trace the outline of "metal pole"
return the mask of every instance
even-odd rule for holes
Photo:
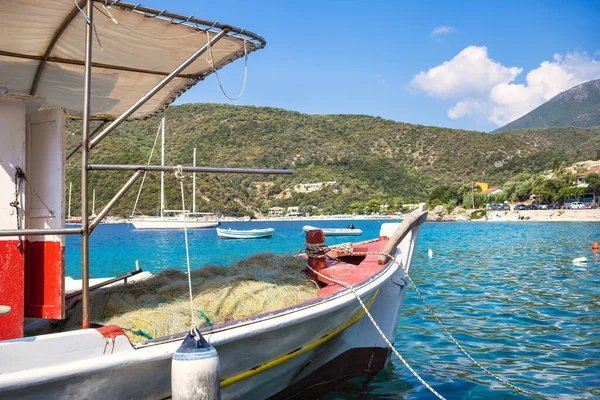
[[[92,211],[91,216],[93,217],[97,216],[95,214],[95,187],[93,190],[93,194]]]
[[[155,94],[165,86],[180,73],[184,70],[199,57],[207,51],[208,47],[208,43],[203,46],[167,76],[145,95],[120,116],[116,119],[107,127],[90,141],[89,145],[92,150],[103,138],[111,132],[151,98]],[[214,36],[209,42],[211,47],[222,38],[227,35],[230,30],[225,28]]]
[[[82,141],[81,196],[82,239],[82,325],[83,329],[89,328],[89,249],[88,212],[88,162],[90,123],[91,81],[92,50],[93,26],[93,0],[86,0],[86,7],[87,18],[86,31],[86,43],[84,85],[84,101],[83,118]]]
[[[93,290],[110,285],[110,284],[124,280],[127,284],[127,279],[140,273],[143,272],[141,269],[136,269],[136,271],[129,272],[125,274],[102,282],[90,287],[90,291]],[[64,297],[67,299],[80,295],[83,292],[80,290],[68,294]]]
[[[165,140],[165,118],[163,117],[161,121],[161,166],[164,166]],[[164,211],[165,207],[164,202],[164,171],[161,171],[161,177],[160,210],[160,218],[163,218]]]
[[[289,175],[293,174],[293,170],[273,169],[232,168],[204,167],[192,167],[182,166],[182,172],[214,173],[250,174],[260,174],[267,175],[271,174],[278,175]],[[174,172],[178,170],[178,166],[139,165],[121,165],[99,164],[91,164],[87,167],[90,171],[94,170],[109,171],[134,171],[138,170],[147,171],[157,171]]]
[[[196,211],[196,174],[194,171],[193,176],[193,204],[192,211],[195,215]],[[196,167],[196,148],[194,148],[193,153],[193,167]]]
[[[0,230],[0,237],[15,236],[32,236],[55,235],[80,234],[82,233],[82,228],[60,228],[58,229],[18,229],[4,230]]]
[[[72,182],[70,182],[69,189],[69,193],[68,216],[69,221],[71,218],[71,202],[72,186]]]
[[[144,171],[138,170],[125,184],[106,205],[100,212],[96,218],[90,223],[89,230],[90,235],[101,221],[110,211],[116,204],[126,193],[137,180],[141,175],[142,177]]]

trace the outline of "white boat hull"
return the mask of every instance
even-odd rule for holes
[[[387,362],[389,350],[349,289],[280,311],[206,330],[203,334],[220,354],[221,399],[316,398],[330,390],[332,385],[353,376],[376,374]],[[37,399],[43,394],[44,398],[76,399],[137,398],[161,399],[171,396],[171,358],[183,339],[181,335],[166,339],[150,341],[134,348],[124,334],[101,333],[96,328],[0,342],[0,398]],[[361,297],[387,338],[393,343],[406,287],[405,276],[399,264],[409,268],[419,229],[418,226],[404,238],[397,250],[395,259],[370,279],[355,286],[357,294]]]
[[[362,229],[337,228],[321,228],[310,226],[304,226],[303,229],[304,232],[308,232],[310,230],[322,230],[325,236],[362,236]]]
[[[184,223],[182,219],[168,219],[165,218],[161,219],[130,219],[129,222],[137,229],[184,229]],[[210,220],[206,221],[199,219],[189,219],[185,221],[185,225],[188,229],[211,228],[219,226],[219,222]]]
[[[272,237],[275,230],[272,228],[261,229],[243,230],[238,230],[217,228],[217,234],[219,238],[226,239],[246,239],[267,238]]]

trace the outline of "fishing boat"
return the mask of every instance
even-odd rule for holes
[[[78,399],[135,398],[164,399],[172,396],[172,359],[188,332],[183,332],[132,343],[121,327],[90,322],[90,283],[89,252],[94,230],[145,171],[282,175],[292,173],[287,170],[148,165],[91,164],[88,156],[122,121],[145,118],[161,113],[175,98],[224,66],[266,46],[266,40],[250,31],[229,25],[119,1],[23,0],[0,5],[0,144],[0,296],[0,398],[23,399],[54,398]],[[427,213],[414,213],[399,224],[383,224],[377,239],[328,248],[321,230],[307,232],[306,273],[319,287],[315,298],[277,310],[199,329],[206,339],[218,351],[220,379],[215,382],[223,399],[316,398],[327,392],[334,384],[355,376],[372,377],[385,366],[393,343],[414,249]],[[95,171],[129,171],[132,175],[92,219],[89,214],[89,174]],[[81,153],[81,227],[65,228],[65,160]],[[24,318],[59,320],[65,317],[67,304],[80,304],[81,329],[24,337]],[[81,235],[81,290],[74,295],[65,293],[65,235]],[[75,149],[66,152],[66,118],[82,118],[82,140]],[[101,121],[92,134],[92,121]],[[100,283],[126,279],[129,275]]]
[[[188,229],[211,228],[219,226],[218,217],[213,213],[204,213],[196,212],[195,191],[196,187],[195,182],[196,177],[193,173],[193,202],[192,211],[186,210],[169,210],[165,209],[165,193],[164,184],[165,172],[161,170],[160,187],[160,215],[156,216],[134,215],[136,211],[138,201],[142,190],[146,171],[144,174],[133,209],[132,214],[129,218],[129,222],[133,225],[135,229]],[[163,117],[160,125],[161,139],[161,166],[164,167],[165,153],[165,118]],[[194,158],[193,167],[195,167],[196,155],[196,149],[194,149]]]
[[[273,233],[276,232],[274,228],[257,229],[245,230],[241,230],[217,228],[217,234],[219,238],[226,239],[246,239],[267,238],[272,237]]]
[[[361,236],[363,232],[361,229],[353,228],[321,228],[310,226],[304,226],[303,229],[304,232],[307,232],[311,230],[319,229],[323,231],[326,236]]]

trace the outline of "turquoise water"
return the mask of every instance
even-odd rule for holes
[[[600,398],[600,258],[590,250],[593,239],[600,239],[600,223],[425,223],[411,269],[411,276],[442,320],[464,347],[487,368],[523,388],[541,393],[546,397],[558,397],[566,399]],[[408,290],[399,324],[395,347],[424,379],[447,399],[486,399],[527,398],[497,383],[472,364],[447,338],[413,291]],[[91,237],[91,272],[94,277],[113,275],[133,270],[136,258],[145,270],[156,271],[164,267],[185,268],[185,252],[182,231],[137,231],[126,225],[101,225]],[[242,258],[247,254],[267,250],[290,254],[296,253],[304,241],[301,232],[304,222],[252,222],[248,223],[224,223],[224,227],[247,229],[251,228],[274,227],[279,234],[270,239],[219,241],[214,230],[194,231],[190,239],[192,261],[195,266],[210,263],[228,263]],[[434,398],[396,358],[365,389],[359,381],[346,383],[324,398],[329,399],[430,399]],[[67,241],[67,273],[74,277],[80,277],[78,237],[69,237]],[[363,238],[377,237],[380,225],[379,221],[352,221],[357,228],[364,229]],[[345,227],[350,221],[329,221],[310,224],[326,227]],[[581,256],[589,258],[587,266],[572,266],[572,259]],[[327,244],[345,242],[348,238],[328,238]],[[428,248],[433,250],[433,259],[427,257]]]

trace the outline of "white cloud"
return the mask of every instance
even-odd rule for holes
[[[486,47],[469,46],[452,59],[415,76],[411,82],[412,86],[422,90],[432,97],[457,101],[455,105],[448,110],[448,117],[454,119],[469,117],[478,120],[485,120],[499,126],[503,125],[525,114],[561,92],[581,83],[600,77],[600,62],[589,57],[584,53],[569,53],[565,56],[555,55],[553,61],[543,61],[539,67],[528,72],[526,76],[526,84],[516,84],[512,82],[522,72],[522,68],[505,66],[489,58]]]
[[[438,26],[433,29],[431,33],[431,36],[434,36],[443,34],[447,34],[452,33],[456,31],[456,29],[450,26],[445,26],[441,25],[443,26]]]
[[[490,89],[499,83],[512,81],[523,70],[519,68],[508,68],[488,58],[486,47],[469,46],[463,50],[451,60],[447,61],[436,67],[430,69],[426,72],[421,72],[412,79],[412,85],[426,92],[432,97],[445,98],[457,98],[489,93]]]

